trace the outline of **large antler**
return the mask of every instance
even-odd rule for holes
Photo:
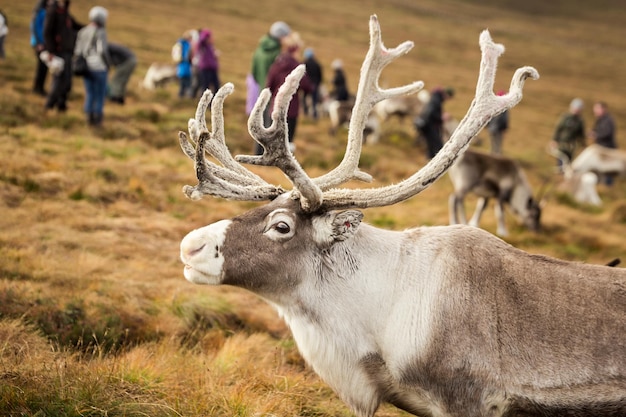
[[[363,131],[369,115],[375,104],[385,99],[415,93],[422,89],[424,84],[421,80],[405,86],[383,90],[379,86],[379,78],[384,68],[394,60],[410,51],[415,44],[410,41],[404,42],[395,48],[388,49],[383,45],[380,27],[377,17],[372,15],[369,23],[370,37],[370,46],[361,68],[359,83],[350,121],[346,152],[340,165],[327,174],[315,179],[315,183],[319,185],[323,191],[346,182],[352,179],[356,179],[370,183],[372,179],[370,175],[359,171],[358,166],[363,140]]]
[[[251,135],[264,149],[264,153],[259,156],[237,156],[236,160],[240,162],[268,166],[275,166],[281,169],[292,183],[301,196],[301,204],[304,210],[314,211],[322,204],[322,191],[308,176],[294,157],[288,146],[288,137],[287,114],[289,103],[299,86],[300,81],[305,73],[305,65],[300,65],[287,76],[277,93],[273,103],[272,124],[268,128],[264,127],[263,113],[271,97],[271,93],[267,88],[262,91],[249,117],[248,126]]]
[[[368,189],[341,189],[333,188],[352,179],[371,181],[371,176],[358,170],[363,131],[369,114],[375,104],[384,99],[419,91],[424,84],[420,81],[401,87],[383,90],[377,85],[381,72],[393,60],[409,51],[413,46],[413,42],[405,42],[393,49],[386,49],[382,43],[380,28],[376,15],[370,17],[370,47],[363,64],[355,104],[351,118],[346,152],[340,165],[326,175],[313,179],[309,178],[289,149],[287,139],[287,108],[297,89],[305,70],[302,64],[288,76],[275,97],[271,127],[264,127],[262,114],[272,95],[267,88],[263,90],[249,118],[248,127],[251,135],[264,149],[264,155],[231,157],[224,142],[222,109],[224,97],[232,92],[232,85],[228,84],[221,88],[213,100],[212,113],[213,132],[209,134],[203,117],[212,96],[206,92],[198,106],[195,119],[189,121],[189,134],[198,145],[195,151],[184,133],[180,133],[181,146],[187,155],[195,160],[199,184],[195,187],[186,186],[184,192],[193,199],[206,194],[232,199],[247,200],[271,199],[284,192],[281,188],[272,186],[241,166],[239,162],[279,167],[294,185],[292,196],[300,199],[303,210],[377,207],[394,204],[416,195],[441,177],[446,171],[467,148],[471,140],[493,117],[514,106],[521,100],[524,82],[528,77],[538,79],[538,72],[532,67],[519,68],[514,75],[507,95],[495,96],[493,89],[498,57],[504,52],[504,47],[493,42],[487,30],[479,36],[482,56],[475,97],[468,111],[449,140],[434,158],[415,174],[398,184]],[[224,166],[218,166],[204,159],[204,148]]]
[[[229,199],[246,201],[259,200],[270,200],[285,192],[282,188],[269,184],[234,160],[225,143],[223,113],[223,103],[225,98],[233,92],[234,88],[231,83],[227,83],[219,89],[214,98],[210,90],[205,91],[198,104],[194,120],[190,119],[188,123],[189,139],[184,132],[179,132],[179,142],[185,154],[191,159],[195,161],[196,173],[199,182],[197,186],[184,186],[183,191],[189,198],[198,199],[205,195],[210,195]],[[205,114],[211,104],[212,132],[208,131]],[[214,157],[222,166],[205,159],[205,152]]]
[[[532,67],[524,67],[517,69],[511,81],[509,92],[502,96],[497,96],[493,93],[493,89],[498,58],[504,51],[504,46],[493,42],[487,29],[480,34],[479,42],[482,53],[481,62],[475,97],[467,113],[443,148],[424,167],[407,179],[397,184],[378,188],[352,190],[348,189],[333,189],[323,193],[323,201],[322,208],[327,209],[334,209],[354,207],[358,208],[377,207],[391,205],[405,200],[421,192],[442,176],[446,171],[467,148],[471,140],[492,118],[519,103],[522,97],[522,90],[525,80],[529,77],[536,79],[540,78],[538,72]]]

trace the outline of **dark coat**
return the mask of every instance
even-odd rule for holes
[[[313,84],[317,86],[321,84],[323,80],[322,69],[320,65],[314,57],[311,57],[305,60],[306,72],[308,77]]]
[[[577,145],[584,147],[585,143],[585,132],[584,121],[580,115],[571,113],[567,113],[561,117],[554,132],[553,140],[556,142],[559,149],[571,158],[573,155]]]
[[[271,66],[268,73],[266,87],[268,87],[272,93],[272,97],[275,97],[280,87],[284,82],[286,77],[300,64],[290,53],[281,53]],[[300,101],[295,97],[291,101],[289,105],[287,117],[290,118],[298,118]],[[309,93],[313,91],[314,87],[307,75],[305,75],[300,82],[299,92],[301,90]],[[273,107],[273,98],[272,100],[272,109]]]
[[[436,90],[431,94],[431,98],[415,121],[416,127],[420,133],[426,140],[428,157],[433,158],[443,146],[442,134],[443,132],[443,111],[442,107],[445,100],[444,92],[440,90]]]
[[[608,114],[604,114],[597,119],[594,125],[593,130],[595,137],[595,143],[602,146],[609,148],[616,148],[615,133],[615,124],[612,117]]]
[[[61,6],[58,2],[54,2],[47,10],[44,25],[44,41],[46,50],[56,55],[70,55],[74,53],[75,44],[78,32],[84,25],[76,22],[69,12],[69,1],[67,1],[66,6]]]
[[[340,68],[336,68],[334,72],[333,83],[333,95],[336,100],[343,101],[347,101],[349,98],[349,92],[347,87],[347,83],[344,71]]]
[[[118,66],[127,61],[136,59],[135,54],[128,48],[122,45],[110,42],[107,44],[108,48],[108,54],[110,58],[112,66]]]

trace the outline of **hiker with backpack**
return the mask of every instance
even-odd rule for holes
[[[98,6],[93,6],[89,12],[89,21],[91,22],[79,31],[74,52],[74,57],[82,56],[85,58],[88,72],[83,76],[85,88],[85,97],[84,110],[87,116],[87,120],[89,125],[96,127],[101,126],[103,119],[103,114],[107,83],[108,71],[111,61],[109,54],[106,29],[106,24],[108,16],[108,11],[104,7]]]
[[[176,42],[172,48],[172,58],[177,66],[177,70],[176,74],[180,84],[178,96],[181,98],[190,96],[192,92],[192,63],[193,53],[192,51],[193,31],[189,30],[184,32],[183,36]]]

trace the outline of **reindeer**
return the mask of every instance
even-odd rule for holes
[[[626,152],[622,150],[609,148],[595,144],[591,144],[584,149],[572,162],[571,167],[575,173],[593,172],[600,176],[626,176]]]
[[[176,65],[172,64],[152,63],[148,69],[140,85],[143,88],[149,90],[153,90],[177,79],[176,72]]]
[[[517,162],[510,158],[504,156],[487,154],[472,150],[467,150],[451,167],[448,172],[455,191],[449,197],[450,224],[468,224],[465,216],[464,203],[465,196],[471,192],[479,196],[475,211],[468,225],[478,227],[480,218],[486,207],[490,198],[496,198],[495,212],[497,221],[497,234],[501,236],[508,236],[504,213],[507,204],[530,230],[536,231],[540,229],[540,222],[541,208],[539,202],[533,196],[532,190],[527,180],[524,172]]]
[[[424,106],[430,100],[430,94],[425,90],[420,90],[418,94],[403,96],[388,98],[377,103],[374,107],[374,111],[382,123],[383,123],[393,116],[397,116],[402,120],[407,117],[411,119],[418,116]]]
[[[597,191],[598,175],[592,170],[579,169],[579,171],[574,171],[569,157],[558,149],[555,143],[551,143],[547,148],[548,152],[559,160],[563,176],[563,180],[558,185],[558,190],[570,194],[578,203],[601,206],[602,202]],[[592,159],[585,156],[580,161],[588,161]],[[592,153],[588,151],[585,155]],[[592,158],[598,160],[599,158]]]
[[[341,101],[332,99],[327,105],[327,112],[330,119],[329,135],[335,136],[339,128],[349,123],[354,104],[354,100]],[[380,123],[374,111],[371,111],[363,128],[363,142],[377,143],[380,135]]]
[[[329,173],[310,179],[287,147],[286,115],[288,103],[305,71],[303,65],[295,69],[277,94],[270,127],[265,128],[261,117],[271,94],[264,89],[248,121],[249,133],[264,149],[263,155],[231,157],[224,139],[223,101],[234,89],[227,83],[214,96],[206,91],[188,128],[189,134],[178,133],[182,149],[194,162],[199,184],[182,189],[189,198],[199,199],[206,195],[244,201],[272,200],[239,216],[191,231],[181,242],[180,254],[186,279],[196,284],[231,285],[251,290],[271,303],[289,326],[303,358],[333,388],[358,417],[372,417],[381,403],[388,402],[415,415],[432,417],[489,416],[626,416],[626,270],[569,262],[523,252],[480,229],[462,225],[421,227],[404,231],[388,231],[365,224],[361,209],[395,204],[416,195],[440,178],[492,117],[521,101],[524,80],[539,77],[534,67],[521,67],[514,73],[508,94],[496,97],[493,90],[497,61],[504,49],[485,31],[479,36],[482,55],[475,99],[450,140],[432,160],[403,182],[374,188],[336,188],[349,180],[372,180],[358,168],[363,128],[373,104],[387,97],[414,92],[422,87],[421,81],[389,89],[378,88],[378,77],[385,66],[411,49],[411,41],[390,49],[383,46],[377,17],[370,17],[370,47],[364,61],[343,160]],[[241,164],[277,166],[294,185],[290,191],[268,183]],[[211,100],[211,132],[203,118]]]

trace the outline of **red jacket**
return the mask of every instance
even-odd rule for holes
[[[276,59],[269,69],[266,86],[270,89],[273,98],[275,97],[280,87],[284,82],[287,75],[300,64],[290,53],[281,53]],[[288,118],[296,118],[299,113],[299,106],[300,101],[297,97],[298,93],[296,93],[290,102],[287,115]],[[314,86],[306,74],[305,75],[300,82],[298,92],[302,90],[308,93],[313,92]],[[273,99],[272,100],[272,110],[273,108]]]

